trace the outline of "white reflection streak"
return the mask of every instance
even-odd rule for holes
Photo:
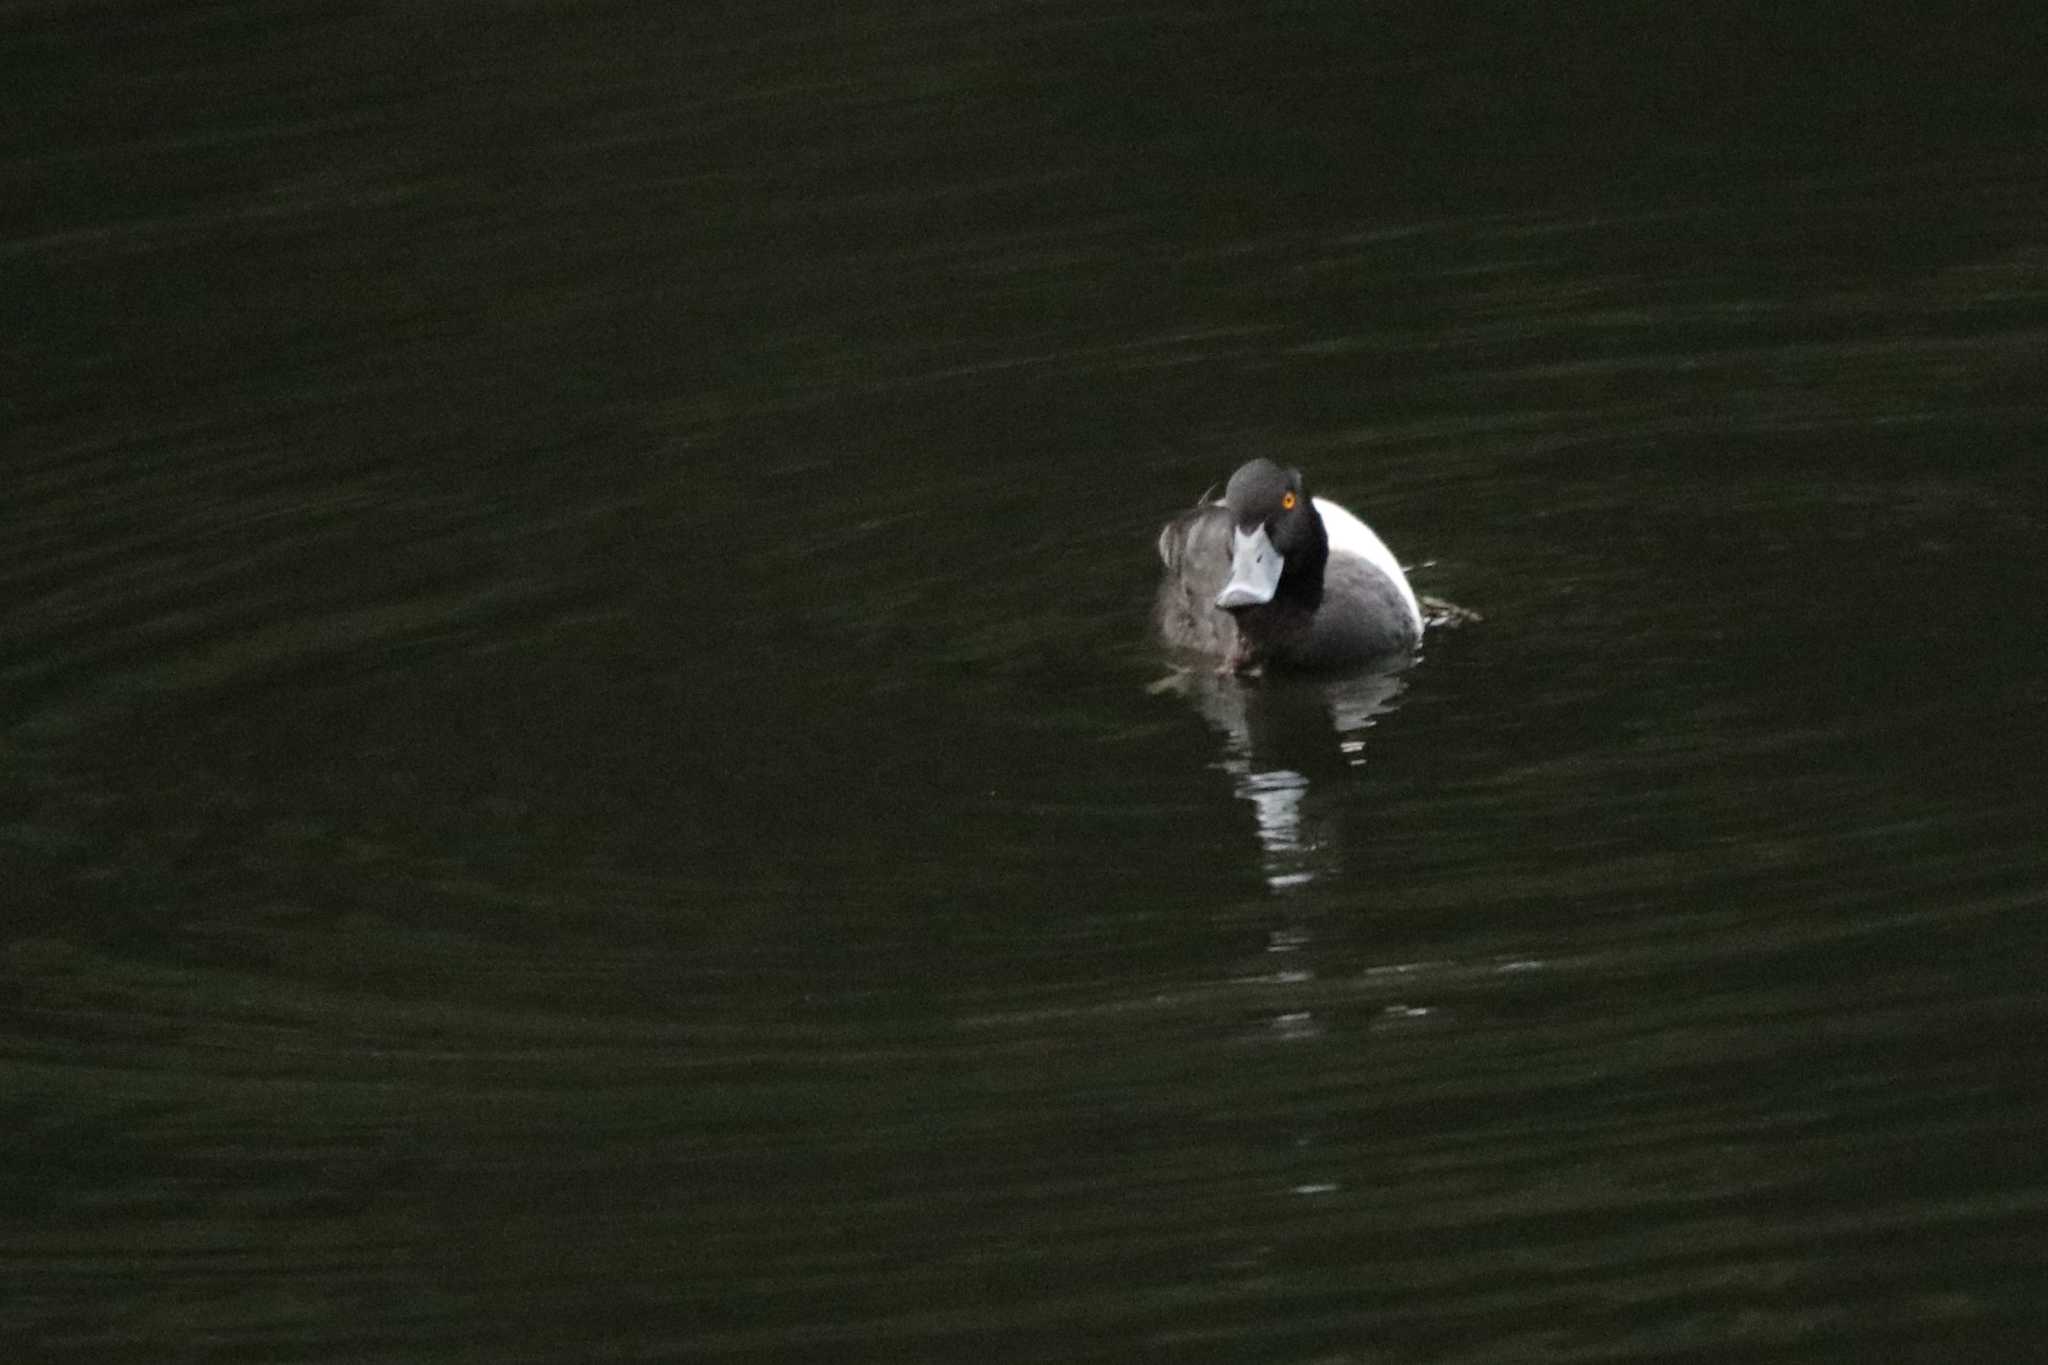
[[[1314,838],[1305,832],[1305,810],[1311,778],[1291,767],[1255,767],[1258,762],[1244,687],[1239,680],[1186,672],[1166,681],[1172,689],[1191,696],[1209,723],[1225,737],[1224,755],[1217,765],[1234,778],[1234,794],[1254,807],[1257,834],[1263,851],[1262,869],[1269,889],[1278,892],[1297,890],[1317,880],[1324,858]],[[1329,682],[1321,685],[1333,737],[1348,766],[1364,765],[1365,733],[1388,710],[1405,685],[1397,671]]]
[[[1287,768],[1247,773],[1239,781],[1237,794],[1254,806],[1258,836],[1266,855],[1267,884],[1276,890],[1307,884],[1314,879],[1314,872],[1305,865],[1304,855],[1311,850],[1302,837],[1301,806],[1310,786],[1307,777]]]
[[[1254,806],[1256,830],[1264,853],[1263,865],[1268,886],[1278,892],[1313,882],[1316,873],[1306,864],[1313,849],[1302,837],[1301,807],[1311,785],[1305,775],[1288,768],[1254,770],[1252,741],[1242,695],[1235,689],[1212,686],[1197,693],[1204,715],[1225,737],[1225,756],[1217,765],[1234,778],[1234,794]]]
[[[1254,806],[1256,830],[1264,853],[1263,865],[1268,886],[1277,891],[1303,886],[1314,880],[1315,872],[1308,864],[1314,847],[1303,838],[1301,808],[1310,786],[1308,777],[1286,767],[1254,772],[1251,765],[1249,736],[1240,718],[1226,728],[1229,756],[1218,765],[1235,778],[1234,794]]]

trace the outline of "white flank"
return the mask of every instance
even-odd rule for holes
[[[1346,509],[1326,499],[1318,497],[1312,503],[1323,521],[1330,550],[1359,556],[1386,574],[1396,586],[1419,633],[1422,629],[1422,616],[1418,602],[1398,561],[1380,538],[1364,523]]]

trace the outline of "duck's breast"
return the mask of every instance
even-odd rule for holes
[[[1402,591],[1405,585],[1359,555],[1333,552],[1326,567],[1324,590],[1301,661],[1311,666],[1334,667],[1397,655],[1413,648],[1420,639],[1420,626],[1411,613],[1411,597]]]

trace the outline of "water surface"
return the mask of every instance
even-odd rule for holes
[[[2002,35],[1887,35],[1822,65],[1797,21],[1350,12],[902,5],[837,18],[789,5],[740,20],[638,4],[464,11],[18,5],[4,20],[27,115],[5,145],[0,289],[13,303],[0,567],[0,1104],[6,1107],[0,1332],[27,1359],[1961,1360],[2031,1355],[2048,1244],[2040,815],[2048,262],[2038,80]],[[1373,523],[1429,592],[1479,611],[1393,675],[1326,681],[1180,678],[1144,637],[1156,525],[1254,453],[1290,462]]]

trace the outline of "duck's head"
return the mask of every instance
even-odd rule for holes
[[[1219,609],[1236,612],[1269,603],[1284,590],[1312,611],[1321,596],[1323,567],[1328,557],[1327,535],[1299,470],[1287,470],[1262,457],[1244,464],[1231,476],[1222,502],[1233,518],[1232,572],[1215,601]]]

